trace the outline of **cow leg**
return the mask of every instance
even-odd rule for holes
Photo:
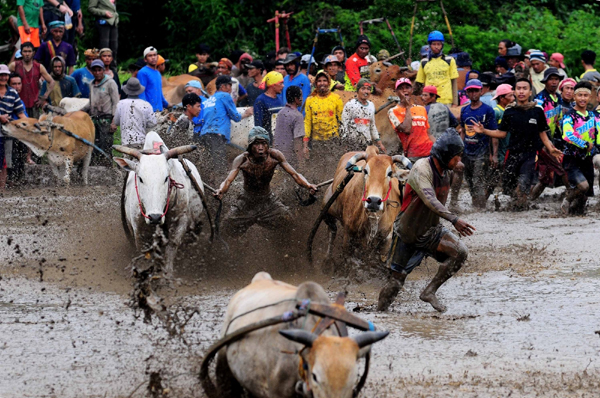
[[[70,185],[70,177],[73,163],[73,159],[71,158],[65,158],[64,165],[64,174],[62,177],[63,182],[66,186]]]
[[[337,221],[334,217],[330,215],[326,215],[324,219],[325,224],[329,227],[329,238],[327,252],[326,257],[322,266],[322,272],[327,273],[330,269],[329,264],[331,264],[333,256],[333,251],[334,243],[337,233]]]
[[[59,167],[56,164],[51,161],[49,161],[50,166],[53,174],[57,179],[59,182],[61,179]]]
[[[176,258],[177,251],[181,244],[184,236],[187,231],[187,227],[189,223],[185,216],[182,216],[180,219],[174,222],[176,225],[169,229],[168,242],[165,248],[164,257],[165,268],[164,271],[167,276],[173,276],[174,266],[174,262]]]
[[[226,353],[227,348],[225,347],[219,351],[216,360],[216,384],[221,397],[226,398],[237,398],[243,396],[244,391],[243,388],[235,378],[228,364]]]
[[[81,174],[83,179],[83,183],[84,185],[88,185],[89,166],[90,166],[93,150],[94,149],[90,147],[87,153],[82,162],[82,169]],[[124,179],[127,180],[127,178]]]

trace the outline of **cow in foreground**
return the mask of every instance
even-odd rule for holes
[[[42,115],[39,120],[34,118],[18,119],[3,126],[3,131],[9,136],[19,140],[29,147],[36,156],[41,157],[46,155],[53,172],[59,181],[70,184],[72,166],[76,163],[81,163],[81,172],[84,184],[88,185],[88,174],[93,148],[76,139],[69,136],[61,131],[61,128],[93,143],[95,138],[95,131],[93,123],[89,115],[84,112],[78,111],[59,116]]]
[[[196,147],[191,145],[179,147],[169,150],[156,132],[149,132],[146,137],[143,151],[117,145],[113,147],[118,151],[131,156],[135,159],[113,158],[122,168],[129,172],[123,189],[121,205],[123,223],[126,235],[134,242],[138,250],[142,250],[145,245],[152,242],[152,236],[157,226],[161,226],[168,240],[164,252],[165,274],[172,275],[174,259],[186,233],[199,230],[203,207],[201,199],[192,186],[177,156],[193,151]],[[202,180],[194,164],[184,159],[202,190],[203,188]]]
[[[380,154],[375,146],[369,146],[365,152],[349,152],[342,156],[338,164],[333,182],[328,188],[323,199],[324,204],[328,202],[337,187],[347,175],[349,169],[356,165],[362,167],[362,175],[356,175],[350,180],[345,188],[328,210],[324,220],[329,228],[329,242],[326,257],[331,258],[333,246],[337,232],[337,221],[341,222],[345,230],[344,252],[349,254],[354,246],[380,248],[380,254],[386,253],[391,241],[394,221],[400,210],[401,194],[399,181],[407,178],[409,170],[402,170],[397,166],[398,162],[409,168],[413,165],[408,159],[400,155],[391,156]]]
[[[305,397],[324,398],[352,398],[358,375],[358,359],[367,354],[371,345],[387,336],[388,332],[365,332],[353,337],[339,337],[334,326],[317,336],[311,332],[321,318],[311,315],[295,320],[292,324],[284,323],[257,330],[221,349],[217,357],[217,388],[206,392],[210,398],[241,397],[244,389],[254,398],[293,398],[298,396],[296,392],[297,387]],[[236,293],[229,303],[223,325],[222,336],[259,321],[280,315],[295,308],[295,299],[309,299],[313,302],[330,304],[327,294],[321,286],[313,282],[306,282],[297,287],[275,280],[266,272],[259,272],[253,279],[251,284]],[[304,381],[299,375],[300,355],[304,362],[305,376]]]

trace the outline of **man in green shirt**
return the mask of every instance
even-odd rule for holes
[[[42,5],[43,4],[42,0],[17,0],[17,7],[18,17],[17,22],[21,43],[31,42],[37,49],[40,45],[40,40],[39,21],[42,20],[42,35],[45,35],[46,31],[46,27],[44,23]]]

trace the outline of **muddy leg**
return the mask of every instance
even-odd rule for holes
[[[546,187],[546,185],[545,185],[540,182],[538,182],[532,190],[530,196],[531,200],[536,200],[542,194]]]
[[[327,215],[324,220],[329,229],[329,238],[326,258],[325,262],[328,263],[332,260],[333,247],[334,243],[337,233],[337,222],[335,218],[331,216]]]
[[[379,294],[377,310],[380,311],[387,311],[389,307],[394,301],[400,290],[403,286],[405,282],[406,278],[408,274],[405,272],[392,271],[390,278],[386,284],[382,289]]]
[[[437,300],[436,293],[440,286],[456,273],[463,266],[468,254],[468,248],[454,235],[448,232],[442,239],[437,249],[437,251],[450,256],[440,266],[436,275],[420,295],[420,299],[431,304],[438,312],[445,312],[447,308]]]
[[[89,148],[88,152],[82,162],[81,174],[83,179],[83,183],[84,185],[88,185],[89,166],[90,166],[93,150],[93,148]],[[125,178],[126,182],[127,178]]]
[[[460,191],[461,186],[463,181],[464,169],[464,163],[459,163],[455,168],[453,178],[451,183],[450,202],[450,207],[451,211],[456,211],[458,208],[458,199]]]
[[[564,215],[569,214],[569,208],[572,202],[576,199],[585,194],[589,190],[589,185],[587,181],[582,181],[584,182],[579,183],[575,188],[567,191],[567,194],[561,205],[561,210]]]

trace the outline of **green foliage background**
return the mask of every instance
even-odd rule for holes
[[[117,0],[117,7],[121,16],[119,61],[122,66],[142,55],[143,48],[150,45],[157,47],[162,55],[171,60],[169,68],[172,74],[182,73],[194,59],[195,45],[207,42],[213,49],[212,60],[228,55],[234,49],[239,48],[261,57],[274,48],[274,25],[265,23],[276,10],[294,12],[289,24],[293,51],[311,52],[316,27],[326,28],[341,27],[346,45],[351,48],[359,32],[358,21],[387,16],[403,49],[408,50],[411,20],[415,3],[411,0],[331,0],[326,2],[311,0],[281,0],[277,2],[264,0]],[[600,9],[597,2],[592,0],[520,0],[503,2],[488,0],[445,0],[444,5],[448,13],[456,45],[470,53],[474,61],[474,69],[487,70],[492,68],[499,41],[507,38],[518,42],[525,51],[530,48],[537,48],[549,53],[559,52],[563,53],[571,76],[582,72],[578,54],[585,49],[592,49],[600,54]],[[449,43],[448,31],[438,2],[419,3],[413,45],[413,59],[418,53],[418,49],[425,43],[428,32],[434,29],[444,32]],[[366,26],[365,31],[373,43],[373,54],[384,47],[393,54],[397,52],[392,37],[384,24]],[[82,0],[87,35],[78,45],[82,49],[98,45],[92,17],[87,12],[88,0]],[[320,60],[338,41],[331,33],[319,36],[316,59]],[[14,0],[0,4],[3,16],[16,15]],[[0,28],[7,30],[5,16],[0,23]]]

